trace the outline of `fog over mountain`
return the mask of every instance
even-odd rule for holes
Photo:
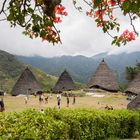
[[[75,56],[63,56],[59,57],[47,58],[39,56],[28,57],[24,56],[17,56],[18,59],[28,64],[30,64],[43,70],[48,73],[52,75],[59,76],[64,69],[67,69],[72,76],[74,80],[79,82],[86,83],[89,81],[90,77],[95,71],[97,67],[103,58],[104,58],[106,62],[107,62],[111,69],[113,69],[116,75],[119,82],[126,82],[125,77],[125,70],[126,66],[134,66],[138,60],[139,62],[140,60],[140,52],[134,52],[132,53],[125,53],[115,54],[101,53],[92,57],[86,57],[81,55]]]

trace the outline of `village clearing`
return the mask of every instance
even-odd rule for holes
[[[114,110],[115,109],[125,109],[127,108],[127,104],[131,101],[126,100],[127,96],[119,92],[117,93],[104,93],[106,94],[100,93],[95,93],[91,95],[89,95],[89,92],[86,96],[82,97],[76,97],[76,102],[74,105],[72,104],[73,100],[73,97],[69,97],[70,103],[69,102],[69,107],[67,107],[67,102],[66,97],[62,96],[61,99],[61,108],[87,108],[104,109],[106,105],[107,106],[112,106]],[[4,98],[5,108],[5,112],[11,112],[15,111],[17,112],[22,111],[26,109],[33,108],[38,110],[47,108],[48,107],[53,108],[57,108],[57,103],[56,94],[52,94],[52,99],[48,98],[48,103],[42,102],[40,105],[39,101],[39,97],[38,96],[36,97],[32,95],[29,96],[29,99],[27,104],[25,104],[24,97],[26,97],[22,95],[20,96],[15,96],[5,95]]]

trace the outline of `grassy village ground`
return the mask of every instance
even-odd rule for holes
[[[104,109],[104,108],[106,105],[111,106],[115,109],[126,109],[127,105],[130,101],[126,100],[127,96],[120,92],[116,93],[95,93],[95,95],[104,95],[104,97],[98,97],[88,96],[80,97],[76,97],[76,101],[75,105],[72,104],[73,98],[74,97],[70,97],[70,101],[69,108],[89,108]],[[5,110],[6,113],[15,111],[18,112],[22,111],[29,108],[34,108],[38,110],[44,109],[48,107],[55,108],[57,108],[56,96],[54,93],[52,96],[52,99],[49,99],[48,103],[45,104],[45,103],[40,104],[39,102],[39,98],[38,96],[36,97],[31,95],[30,97],[29,95],[29,100],[27,104],[25,106],[24,97],[25,96],[12,96],[8,95],[4,96]],[[68,108],[66,102],[66,97],[64,97],[62,96],[61,104],[61,108]],[[137,139],[130,139],[133,140],[139,140]],[[125,140],[127,140],[126,138]]]
[[[75,105],[72,104],[73,98],[74,97],[69,97],[70,101],[69,108],[89,108],[104,109],[106,105],[111,106],[115,109],[124,109],[128,106],[126,105],[130,102],[127,100],[126,101],[127,96],[120,92],[116,93],[95,93],[95,95],[104,95],[104,97],[88,96],[80,97],[76,97],[76,101]],[[12,96],[8,95],[4,96],[5,110],[5,112],[20,111],[22,111],[29,108],[34,108],[40,110],[40,109],[44,109],[48,107],[54,108],[58,108],[57,107],[56,95],[54,94],[53,94],[51,99],[48,100],[48,103],[39,103],[39,99],[38,95],[37,97],[31,95],[30,97],[29,95],[29,100],[27,104],[25,104],[24,100],[24,96]],[[64,97],[62,96],[61,104],[61,108],[68,108],[67,106],[67,102],[66,97]]]

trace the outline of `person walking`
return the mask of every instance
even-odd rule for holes
[[[57,105],[60,110],[61,100],[61,95],[59,94],[57,94]]]
[[[25,104],[29,103],[28,102],[28,97],[26,95],[24,98]]]
[[[3,112],[5,109],[4,102],[2,98],[0,101],[0,112]]]
[[[45,104],[48,103],[49,96],[47,94],[45,97]]]
[[[69,107],[69,96],[67,94],[67,107]]]
[[[73,99],[73,103],[71,104],[75,104],[76,102],[76,98],[74,94]]]
[[[39,103],[41,106],[42,101],[41,94],[39,94]]]

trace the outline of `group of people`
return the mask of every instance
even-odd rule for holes
[[[73,98],[72,104],[75,104],[76,102],[76,97],[74,95]],[[69,101],[69,96],[67,96],[67,107],[69,107],[70,99]]]
[[[47,104],[49,100],[53,99],[52,98],[52,94],[48,95],[47,93],[40,93],[42,94],[38,94],[39,104],[41,105],[43,103]],[[57,107],[60,108],[61,104],[61,93],[59,93],[56,95],[57,103]],[[69,107],[70,102],[70,98],[69,94],[66,93],[66,99],[67,107]],[[74,105],[76,103],[76,99],[75,94],[72,98],[72,104]],[[29,96],[25,96],[24,98],[25,104],[28,104]],[[34,96],[37,97],[37,96],[38,95]]]
[[[105,108],[107,110],[113,110],[113,107],[111,106],[106,105]]]
[[[52,95],[51,93],[49,97],[48,94],[39,94],[39,102],[40,104],[44,102],[45,104],[48,103],[49,98],[51,101],[52,97]]]
[[[61,102],[61,94],[57,94],[57,104],[58,108],[60,108]],[[69,95],[67,93],[66,99],[67,103],[67,107],[69,107],[70,101]],[[76,98],[74,94],[72,104],[74,105],[76,102]]]

